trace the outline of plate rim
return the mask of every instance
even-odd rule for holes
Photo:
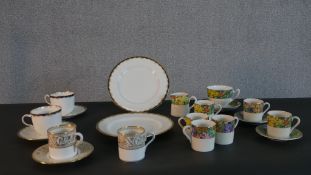
[[[157,136],[163,134],[168,131],[172,129],[174,127],[174,123],[172,119],[161,114],[152,113],[146,112],[131,112],[129,113],[124,113],[111,115],[105,118],[103,118],[96,123],[96,130],[102,134],[106,136],[112,137],[116,138],[118,136],[116,136],[106,133],[99,129],[99,124],[104,120],[115,117],[115,116],[125,114],[148,114],[157,115],[161,117],[166,118],[170,121],[171,125],[170,127],[163,131],[158,133],[158,134],[155,135]]]
[[[145,56],[131,56],[133,57],[129,57],[121,61],[115,65],[109,75],[108,81],[107,84],[108,91],[113,103],[120,108],[126,110],[126,111],[135,112],[142,112],[149,111],[159,106],[163,103],[167,96],[169,88],[170,81],[167,73],[163,66],[158,62],[153,59],[150,58]],[[160,66],[161,69],[163,70],[168,82],[167,85],[166,93],[165,94],[158,104],[154,106],[149,108],[150,109],[140,110],[135,110],[124,107],[117,103],[113,97],[111,93],[110,84],[111,81],[111,77],[116,68],[121,64],[129,60],[133,59],[137,59],[138,58],[149,60]]]
[[[303,133],[298,129],[296,128],[293,130],[298,130],[301,134],[301,136],[300,137],[287,139],[288,138],[282,139],[278,138],[274,138],[270,136],[263,134],[258,131],[260,127],[264,127],[268,125],[267,124],[264,124],[256,126],[255,130],[257,134],[270,140],[282,142],[287,141],[299,140],[300,139],[303,137]]]

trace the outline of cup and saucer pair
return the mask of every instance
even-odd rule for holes
[[[303,133],[298,129],[295,128],[290,134],[289,137],[285,138],[281,138],[275,137],[268,135],[267,130],[267,126],[265,123],[264,125],[260,125],[256,127],[256,130],[255,128],[257,134],[259,134],[259,135],[274,141],[290,141],[299,139],[303,137]]]

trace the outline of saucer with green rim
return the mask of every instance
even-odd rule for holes
[[[272,137],[268,135],[267,134],[267,125],[260,125],[256,127],[256,132],[260,135],[269,139],[276,141],[288,141],[295,140],[299,139],[303,137],[303,133],[299,130],[295,128],[290,135],[290,137],[288,138],[278,138]]]
[[[267,116],[265,113],[261,121],[249,121],[244,119],[243,116],[243,111],[238,111],[240,112],[237,112],[233,115],[238,118],[239,118],[240,121],[252,124],[262,124],[267,123]]]

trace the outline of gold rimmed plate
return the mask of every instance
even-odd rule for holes
[[[34,151],[32,155],[33,160],[39,163],[44,164],[63,164],[76,162],[83,159],[87,157],[92,153],[94,149],[93,145],[87,142],[83,141],[82,143],[77,146],[78,150],[78,152],[74,157],[66,159],[58,160],[52,159],[49,155],[49,151],[48,144],[41,146]]]
[[[87,107],[80,105],[75,105],[75,106],[72,112],[70,112],[70,113],[63,116],[62,117],[63,119],[67,119],[72,118],[79,115],[83,114],[85,111],[86,113]]]
[[[142,112],[150,110],[160,105],[165,98],[168,92],[169,84],[169,80],[166,72],[161,65],[152,59],[145,57],[139,56],[127,58],[116,65],[112,71],[109,77],[108,84],[108,89],[111,97],[114,103],[118,106],[128,111],[135,112]]]
[[[300,139],[303,137],[303,133],[299,130],[295,128],[291,133],[289,137],[290,138],[276,138],[268,135],[267,132],[267,125],[260,125],[256,127],[256,131],[258,134],[271,140],[278,141],[290,141]]]
[[[47,136],[43,135],[40,134],[35,131],[34,127],[30,126],[26,127],[25,127],[20,130],[17,134],[19,137],[23,139],[32,141],[33,140],[46,140],[47,138]]]
[[[98,122],[96,127],[99,132],[105,135],[111,136],[113,137],[117,137],[117,130],[122,127],[129,126],[140,126],[144,128],[147,132],[154,132],[156,136],[157,135],[161,134],[169,130],[173,127],[174,123],[171,119],[165,116],[159,114],[147,113],[122,113],[124,114],[119,114],[108,117],[103,119]]]

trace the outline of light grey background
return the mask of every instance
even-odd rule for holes
[[[0,59],[1,63],[0,78],[0,103],[18,103],[43,102],[43,94],[70,89],[77,93],[77,101],[110,101],[107,85],[108,76],[113,67],[121,60],[136,55],[142,55],[153,58],[159,62],[165,67],[170,79],[170,92],[177,91],[186,91],[201,98],[206,97],[206,86],[213,84],[225,84],[241,88],[241,97],[311,97],[311,0],[209,0],[143,1],[125,0],[121,1],[85,0],[44,0],[40,1],[30,0],[0,0]]]

